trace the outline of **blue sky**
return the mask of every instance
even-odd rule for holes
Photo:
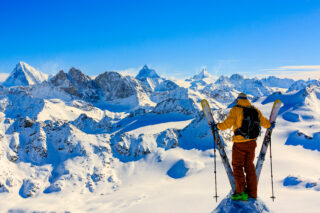
[[[159,74],[181,78],[188,77],[200,71],[201,67],[206,66],[209,72],[216,75],[238,73],[246,75],[274,74],[291,75],[295,73],[318,74],[320,69],[320,41],[320,1],[314,0],[268,0],[250,1],[242,0],[174,1],[176,0],[148,1],[123,0],[89,1],[76,0],[60,1],[11,0],[0,2],[0,72],[10,72],[19,61],[24,61],[44,72],[52,74],[61,69],[67,71],[72,66],[79,68],[88,75],[96,75],[108,70],[126,70],[130,72],[134,72],[145,64],[157,70]]]

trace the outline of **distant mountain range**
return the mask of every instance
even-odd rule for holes
[[[193,149],[206,150],[212,148],[212,139],[200,106],[200,100],[206,98],[214,110],[214,115],[217,120],[223,120],[229,106],[240,92],[246,92],[253,103],[266,104],[278,99],[283,100],[284,106],[281,111],[284,121],[297,122],[316,119],[314,111],[320,104],[320,87],[318,79],[307,81],[295,81],[291,79],[282,79],[272,76],[263,79],[249,78],[236,74],[229,76],[213,76],[205,70],[194,76],[181,81],[174,81],[160,76],[146,65],[141,69],[136,77],[127,76],[111,71],[104,72],[93,79],[76,68],[72,68],[67,72],[62,70],[50,78],[24,62],[20,62],[0,87],[0,193],[15,193],[23,198],[34,197],[48,193],[62,192],[66,190],[82,190],[92,192],[104,192],[113,191],[121,186],[120,168],[122,164],[140,159],[151,153],[158,153],[159,149],[169,150],[178,146],[184,149]],[[226,131],[221,134],[226,142],[230,142],[231,132]],[[159,155],[159,162],[163,158]]]

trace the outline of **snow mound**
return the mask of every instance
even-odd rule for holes
[[[19,62],[14,69],[7,79],[3,82],[3,85],[7,87],[18,86],[27,86],[37,84],[39,84],[44,81],[48,79],[48,75],[41,72],[24,62]]]
[[[315,150],[320,151],[320,132],[314,133],[313,137],[307,135],[299,131],[294,131],[296,132],[291,133],[285,143],[285,145],[290,145],[297,146],[299,145],[306,149]]]
[[[288,188],[295,189],[313,189],[317,191],[320,191],[320,183],[318,179],[318,183],[316,180],[308,178],[306,179],[299,177],[297,177],[289,175],[283,181],[282,185]]]
[[[285,178],[283,182],[283,186],[295,186],[301,183],[302,181],[297,178],[298,177],[289,176]]]
[[[254,213],[264,213],[271,212],[263,202],[262,200],[258,199],[248,199],[250,200],[246,202],[242,201],[232,201],[230,198],[230,196],[228,196],[221,201],[221,202],[212,213],[249,213],[247,212]]]
[[[282,115],[283,119],[284,119],[290,122],[296,122],[300,121],[299,115],[295,113],[291,112],[287,112]]]
[[[185,177],[189,169],[186,165],[185,161],[182,159],[178,161],[167,171],[167,175],[172,178],[177,179]]]

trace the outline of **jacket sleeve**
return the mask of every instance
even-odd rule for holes
[[[218,123],[217,125],[217,128],[220,130],[225,130],[230,128],[234,125],[236,118],[235,108],[232,108],[230,111],[228,116],[226,120],[225,119],[222,123]]]
[[[262,115],[261,111],[257,109],[258,110],[261,127],[262,125],[264,128],[268,128],[271,127],[271,124],[267,118]]]

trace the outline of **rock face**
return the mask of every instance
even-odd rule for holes
[[[71,68],[68,73],[66,73],[62,70],[56,75],[50,79],[50,83],[54,86],[60,88],[71,95],[74,96],[87,100],[95,101],[99,99],[96,89],[94,81],[92,81],[90,77],[86,75],[85,75],[79,70],[75,68]]]
[[[147,143],[144,142],[143,138],[143,134],[142,134],[138,136],[131,135],[127,133],[117,134],[112,140],[113,148],[118,155],[119,155],[119,159],[122,160],[126,159],[127,160],[131,160],[139,158],[151,152],[150,148]]]
[[[100,121],[99,122],[89,117],[85,114],[81,114],[77,119],[70,123],[72,124],[82,131],[88,133],[88,134],[92,134],[102,132],[106,132],[110,130],[111,130],[112,126],[111,122],[111,118],[110,118],[106,116]]]
[[[174,113],[180,113],[188,115],[192,115],[197,113],[198,112],[198,108],[197,107],[192,99],[168,99],[164,101],[163,101],[158,104],[157,105],[152,112],[155,113],[159,114]]]
[[[30,179],[25,179],[24,181],[23,179],[23,184],[20,190],[20,193],[21,197],[26,198],[35,196],[39,191],[40,189],[40,184],[38,183],[36,183]]]
[[[177,130],[173,129],[168,129],[162,132],[158,135],[156,140],[158,147],[161,147],[165,149],[166,150],[177,147],[179,145],[178,138],[178,134]]]
[[[124,77],[119,74],[120,73],[114,72],[106,72],[102,74],[101,74],[95,78],[94,82],[100,90],[100,94],[103,99],[107,101],[111,101],[111,100],[127,98],[131,96],[135,95],[139,92],[143,92],[143,88],[139,85],[138,81],[133,78],[128,76]]]
[[[27,86],[37,84],[39,84],[44,81],[48,79],[48,75],[42,73],[24,62],[19,62],[14,69],[7,79],[4,81],[2,85],[7,87],[18,86]]]

